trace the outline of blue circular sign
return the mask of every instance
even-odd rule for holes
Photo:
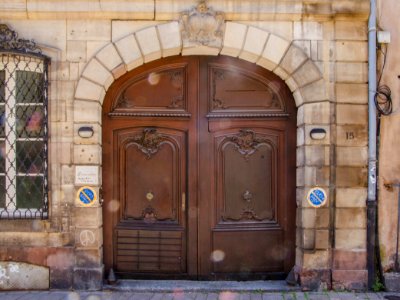
[[[97,199],[97,196],[95,191],[93,188],[86,186],[84,186],[78,190],[77,197],[81,204],[85,206],[90,206],[94,204]]]
[[[320,207],[326,204],[327,199],[327,195],[324,189],[320,188],[312,188],[309,192],[307,196],[308,203],[312,206],[315,207]]]

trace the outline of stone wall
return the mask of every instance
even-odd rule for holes
[[[397,183],[400,182],[400,158],[398,154],[398,149],[400,148],[399,129],[400,124],[399,105],[399,87],[400,81],[399,77],[400,62],[398,56],[400,45],[399,31],[400,21],[395,16],[400,7],[399,1],[389,0],[387,1],[378,1],[378,23],[381,30],[389,31],[391,34],[391,43],[386,45],[381,45],[381,50],[387,53],[386,65],[382,75],[381,85],[385,84],[390,87],[393,104],[393,113],[389,116],[382,117],[381,126],[381,141],[379,151],[379,188],[378,199],[380,250],[383,269],[385,272],[394,271],[394,265],[396,248],[398,208],[398,198],[399,188],[386,189],[383,184]],[[378,50],[378,75],[380,75],[383,58],[382,52]],[[397,287],[399,286],[399,282],[397,278]]]
[[[50,287],[57,288],[97,289],[101,287],[102,269],[102,212],[99,202],[90,208],[80,206],[76,201],[76,193],[80,186],[75,184],[75,167],[79,165],[98,166],[101,175],[101,115],[103,99],[106,91],[116,78],[144,63],[172,55],[228,55],[256,63],[282,77],[292,91],[298,108],[297,153],[297,207],[296,269],[304,288],[315,289],[323,287],[362,289],[366,287],[366,211],[365,207],[367,175],[367,27],[368,1],[327,1],[248,1],[208,1],[209,6],[226,13],[226,28],[222,48],[183,45],[177,20],[180,12],[189,9],[195,4],[177,0],[137,1],[132,5],[125,1],[81,1],[74,6],[50,1],[0,1],[0,18],[22,37],[36,40],[42,47],[44,53],[52,57],[50,96],[50,150],[51,208],[49,221],[1,221],[1,260],[23,261],[50,267]],[[312,186],[322,186],[330,193],[328,206],[317,209],[311,207],[304,198]],[[83,140],[77,133],[78,128],[87,125],[94,127],[94,136]],[[314,128],[324,128],[328,135],[320,141],[310,139],[310,131]],[[100,194],[101,177],[94,189]]]

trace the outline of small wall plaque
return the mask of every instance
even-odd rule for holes
[[[78,185],[98,185],[99,183],[99,167],[97,166],[76,166],[75,169],[75,184]]]

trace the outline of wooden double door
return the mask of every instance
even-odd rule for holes
[[[285,84],[273,74],[253,64],[228,57],[171,57],[147,64],[121,77],[109,88],[103,108],[103,188],[104,259],[106,272],[112,268],[120,276],[139,278],[244,279],[281,278],[294,266],[295,238],[295,195],[296,111],[292,97]]]

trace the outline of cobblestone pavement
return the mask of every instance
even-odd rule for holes
[[[33,292],[0,292],[0,300],[11,300],[86,300],[152,300],[182,300],[186,299],[197,300],[326,300],[341,300],[364,299],[375,300],[379,299],[400,300],[400,293],[361,293],[339,292],[282,292],[270,293],[256,292],[246,293],[237,292],[203,293],[201,292],[183,292],[178,290],[171,293],[148,293],[126,292],[107,291],[97,292],[75,292],[59,291]]]

